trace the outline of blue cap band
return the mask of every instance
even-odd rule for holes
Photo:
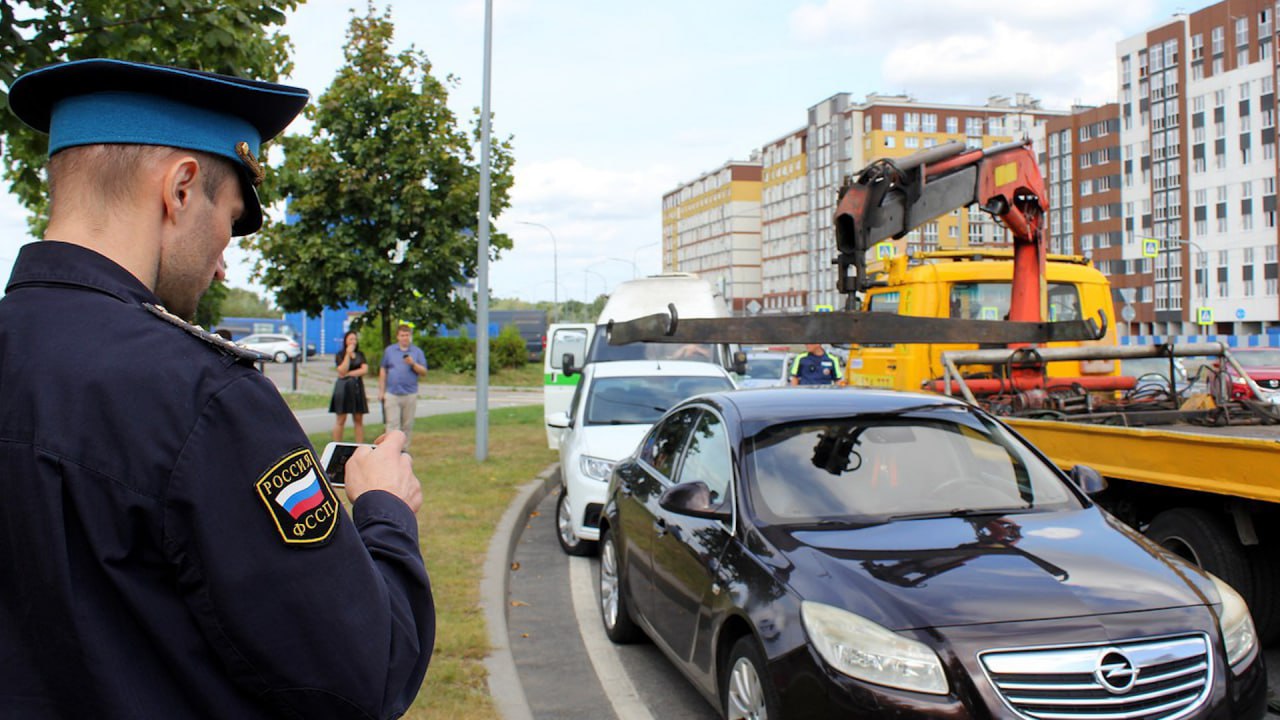
[[[64,98],[56,103],[52,112],[49,133],[49,155],[70,147],[94,144],[132,144],[165,146],[195,150],[227,158],[238,166],[243,164],[235,150],[237,142],[246,142],[256,158],[261,141],[258,131],[251,123],[240,117],[170,100],[157,95],[128,92],[102,92]]]

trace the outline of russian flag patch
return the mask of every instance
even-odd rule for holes
[[[299,448],[289,453],[269,469],[255,484],[259,496],[270,512],[275,525],[285,543],[292,545],[310,545],[322,543],[328,539],[336,526],[340,503],[320,469],[311,448]]]

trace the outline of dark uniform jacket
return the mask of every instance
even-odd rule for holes
[[[806,352],[796,357],[792,364],[791,375],[797,378],[799,385],[818,385],[831,384],[842,378],[842,372],[838,361],[828,354],[818,356]]]
[[[416,517],[400,499],[379,490],[363,494],[347,514],[317,466],[314,449],[272,384],[249,363],[147,310],[158,299],[128,272],[98,253],[70,244],[45,241],[23,247],[0,305],[0,718],[382,718],[402,714],[418,692],[432,651],[435,629],[434,603],[418,545]]]

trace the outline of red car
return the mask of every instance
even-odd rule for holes
[[[1280,391],[1280,348],[1239,348],[1231,350],[1231,354],[1244,369],[1248,376],[1263,390]],[[1231,392],[1233,399],[1253,397],[1253,393],[1230,365],[1227,369],[1231,382]]]

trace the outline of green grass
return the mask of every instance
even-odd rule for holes
[[[295,392],[281,392],[281,394],[291,410],[300,410],[320,408],[328,408],[330,404],[331,394],[323,394]]]
[[[540,389],[543,384],[543,367],[541,362],[532,362],[518,368],[503,368],[499,372],[491,374],[489,380],[490,386],[535,387]],[[474,372],[455,373],[432,369],[422,382],[429,384],[472,386],[476,385],[476,376]]]
[[[437,611],[437,635],[435,651],[423,687],[406,719],[447,718],[451,720],[491,720],[499,716],[489,696],[483,660],[490,650],[483,615],[479,607],[479,586],[490,537],[517,490],[557,459],[546,446],[542,405],[490,410],[487,460],[479,464],[475,458],[475,413],[429,416],[415,420],[411,450],[416,474],[423,486],[423,504],[418,516],[422,552],[432,583]],[[326,432],[311,435],[312,443],[321,448],[329,440]],[[378,436],[383,426],[366,427],[368,439]]]

